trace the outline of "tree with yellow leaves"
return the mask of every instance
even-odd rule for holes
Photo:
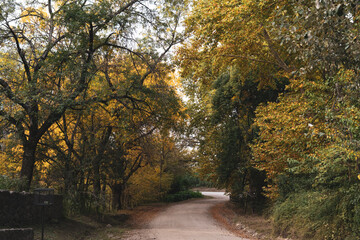
[[[89,98],[87,93],[100,67],[101,59],[109,56],[106,52],[125,52],[132,58],[142,62],[146,67],[146,71],[137,75],[135,80],[137,86],[141,86],[149,75],[157,71],[157,66],[162,63],[169,49],[180,40],[177,30],[179,15],[182,10],[181,1],[164,1],[151,3],[149,7],[141,0],[131,0],[119,2],[110,0],[102,1],[52,1],[33,1],[29,4],[21,1],[5,1],[0,4],[1,13],[0,18],[0,36],[1,52],[0,79],[1,119],[11,124],[11,130],[16,133],[21,142],[23,154],[20,175],[27,181],[22,189],[29,190],[37,157],[37,147],[45,133],[65,114],[67,110],[77,108],[92,102],[103,102],[115,98],[127,98],[127,92],[111,92],[106,96],[93,96]],[[145,29],[143,37],[134,35],[136,28]],[[176,7],[170,11],[169,6]]]
[[[250,163],[252,156],[249,145],[257,133],[252,128],[252,123],[255,116],[254,112],[259,103],[276,100],[278,92],[283,91],[287,78],[295,68],[294,58],[286,53],[274,39],[269,32],[271,28],[268,21],[277,5],[268,3],[253,1],[194,1],[192,10],[186,20],[187,31],[190,39],[178,50],[178,58],[182,71],[184,87],[191,99],[189,109],[193,118],[192,125],[199,144],[199,162],[202,175],[207,176],[215,181],[230,192],[234,200],[249,192],[261,197],[262,174],[252,167]]]

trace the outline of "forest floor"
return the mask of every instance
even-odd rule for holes
[[[70,218],[63,219],[58,222],[45,223],[44,239],[49,240],[111,240],[122,239],[122,235],[129,230],[139,226],[144,225],[152,219],[159,212],[166,208],[167,204],[163,203],[156,203],[137,207],[131,210],[123,210],[119,211],[115,214],[104,215],[100,218],[92,216],[74,216]],[[34,228],[34,240],[41,240],[41,225],[37,224],[38,225],[28,226]]]

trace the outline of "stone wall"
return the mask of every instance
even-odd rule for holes
[[[41,223],[41,216],[42,206],[34,206],[34,196],[32,193],[5,191],[0,191],[0,226],[5,227],[19,227],[30,224],[35,223]],[[50,206],[44,206],[44,221],[47,222],[53,220],[60,220],[63,216],[62,195],[54,195],[54,204]]]
[[[34,234],[33,229],[29,228],[22,228],[18,229],[0,229],[0,240],[33,240],[34,238]]]

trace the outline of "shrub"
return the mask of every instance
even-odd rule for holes
[[[193,179],[191,175],[179,175],[174,178],[169,191],[170,194],[174,194],[179,192],[188,190],[192,185],[193,181]]]
[[[24,179],[18,178],[11,178],[5,175],[0,175],[0,189],[3,190],[19,191],[21,188],[25,183]]]
[[[360,239],[360,197],[358,193],[357,187],[352,187],[341,191],[305,191],[297,193],[293,193],[288,196],[285,201],[279,202],[274,206],[272,217],[273,216],[274,234],[304,239],[342,240],[353,240]]]
[[[182,201],[193,198],[203,198],[203,196],[200,192],[196,191],[196,192],[188,190],[184,191],[181,191],[173,194],[169,194],[165,196],[164,201],[167,202],[175,202]]]

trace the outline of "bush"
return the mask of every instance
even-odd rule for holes
[[[182,201],[193,198],[203,198],[203,196],[200,192],[196,191],[196,192],[188,190],[186,191],[182,191],[172,194],[168,194],[164,199],[165,202],[175,202]]]
[[[345,240],[353,240],[360,239],[360,198],[357,187],[350,188],[345,191],[306,191],[290,194],[285,201],[280,202],[275,205],[272,213],[274,228],[274,234],[302,239]]]
[[[106,212],[110,210],[110,200],[111,196],[106,194],[101,194],[97,197],[91,192],[87,192],[71,191],[64,195],[63,201],[64,211],[65,216],[74,216],[79,214],[92,215],[98,215]]]
[[[20,178],[11,178],[7,176],[3,175],[0,175],[0,190],[4,190],[19,191],[21,190],[22,186],[24,186],[25,182],[25,180]]]
[[[171,187],[169,191],[170,194],[174,194],[179,192],[188,190],[193,184],[193,180],[194,180],[192,176],[190,175],[179,175],[181,176],[176,176],[173,180]]]
[[[173,194],[181,191],[185,191],[191,189],[189,188],[198,187],[214,187],[214,185],[213,183],[201,180],[198,176],[188,173],[184,175],[179,175],[174,178],[170,188],[169,193]]]

